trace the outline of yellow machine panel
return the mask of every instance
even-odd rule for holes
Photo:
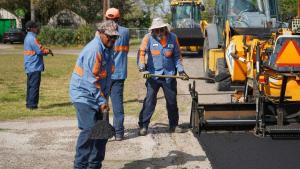
[[[212,49],[210,50],[209,51],[209,58],[213,58],[211,59],[209,59],[209,69],[210,67],[212,71],[213,69],[213,73],[215,73],[216,69],[217,66],[215,61],[219,58],[224,58],[224,50],[222,49]]]
[[[244,59],[245,60],[247,55],[246,54],[244,46],[245,46],[243,43],[245,36],[234,36],[230,42],[225,54],[228,67],[229,71],[231,75],[231,80],[234,81],[243,81],[246,79],[247,73],[247,64],[241,61],[242,60]]]
[[[288,101],[300,101],[300,79],[296,80],[296,78],[295,77],[292,77],[288,78],[286,91],[285,95]],[[277,79],[270,77],[267,79],[268,83],[267,85],[264,85],[265,94],[270,97],[280,97],[281,88],[282,84],[282,80],[281,79]]]

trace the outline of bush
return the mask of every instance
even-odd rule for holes
[[[86,26],[81,26],[76,29],[64,28],[55,28],[47,26],[42,27],[38,38],[42,45],[59,45],[63,46],[78,45],[84,45],[90,41],[94,36],[95,31],[92,26],[88,25]]]
[[[90,41],[95,35],[95,31],[92,26],[88,25],[89,26],[82,26],[77,29],[74,35],[76,36],[74,37],[76,42],[76,44],[80,45],[84,45]]]

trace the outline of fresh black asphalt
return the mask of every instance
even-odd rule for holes
[[[273,139],[270,137],[260,138],[255,136],[251,133],[245,133],[201,133],[201,135],[197,137],[199,141],[206,153],[212,165],[213,169],[300,169],[300,140],[290,139]]]

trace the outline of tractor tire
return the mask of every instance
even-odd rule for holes
[[[215,77],[213,75],[213,74],[209,68],[209,44],[208,44],[209,42],[207,38],[206,37],[204,41],[203,52],[203,67],[204,77],[211,78]],[[205,80],[206,83],[214,83],[214,81],[212,80]]]
[[[220,82],[218,82],[216,83],[216,87],[218,91],[230,91],[231,89],[231,79],[230,77]],[[227,73],[229,74],[228,68],[226,68],[225,64],[226,64],[224,59],[223,58],[219,58],[218,60],[217,58],[217,75],[221,73]]]

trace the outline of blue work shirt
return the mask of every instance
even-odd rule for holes
[[[147,62],[147,68],[150,74],[163,75],[175,75],[177,71],[180,72],[184,71],[184,68],[182,64],[182,57],[177,37],[174,33],[168,33],[168,34],[164,40],[160,40],[160,41],[150,34],[150,33],[145,35],[142,41],[138,55],[138,62],[139,66],[144,66]],[[166,81],[169,82],[171,78],[166,78]],[[146,60],[146,55],[148,56],[147,61]],[[154,79],[158,79],[157,77],[153,77]]]
[[[28,32],[24,40],[24,64],[25,72],[28,73],[39,71],[44,71],[44,67],[43,56],[48,54],[49,51],[42,46],[38,41],[36,37],[37,36],[36,34],[32,32]]]
[[[84,103],[89,105],[93,108],[98,110],[101,105],[108,103],[107,98],[110,91],[111,75],[114,71],[114,65],[112,57],[113,50],[105,47],[100,38],[101,37],[96,36],[92,41],[87,44],[79,55],[74,70],[72,74],[70,85],[70,96],[73,103],[75,102]]]
[[[120,35],[120,36],[116,41],[114,45],[114,55],[113,55],[115,67],[115,71],[112,75],[112,79],[117,80],[122,80],[127,78],[127,68],[128,60],[129,42],[129,32],[128,28],[122,27],[123,26],[118,26],[118,31]]]

